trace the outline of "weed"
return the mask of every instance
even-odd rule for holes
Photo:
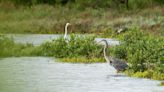
[[[113,48],[111,48],[111,52],[113,56],[123,59],[127,60],[130,64],[129,71],[132,70],[132,73],[135,73],[134,76],[145,77],[156,79],[162,79],[162,81],[164,77],[163,75],[164,71],[163,70],[163,60],[164,50],[163,52],[164,41],[163,43],[164,38],[162,37],[157,37],[138,30],[136,29],[132,29],[125,33],[121,36],[118,38],[122,39],[122,44]],[[149,71],[153,71],[153,73],[151,72]]]
[[[161,82],[160,86],[164,86],[164,82]]]

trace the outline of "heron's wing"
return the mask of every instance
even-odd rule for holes
[[[127,63],[126,62],[116,58],[112,58],[111,60],[112,64],[113,67],[117,70],[121,71],[126,69],[126,67],[128,67]]]

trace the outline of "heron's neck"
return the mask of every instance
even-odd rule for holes
[[[67,37],[67,31],[68,25],[65,26],[65,30],[64,39],[68,38]]]
[[[103,50],[104,56],[105,59],[108,60],[107,57],[107,46],[105,45]]]
[[[104,55],[105,60],[106,58],[107,63],[111,63],[110,62],[111,57],[109,56],[107,56],[107,43],[104,47],[103,51]]]

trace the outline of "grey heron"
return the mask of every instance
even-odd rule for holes
[[[128,66],[126,62],[122,60],[116,58],[110,57],[112,56],[107,56],[107,50],[108,44],[106,40],[100,40],[104,42],[105,42],[104,49],[103,48],[104,57],[107,62],[108,63],[116,69],[117,71],[118,72],[126,70],[126,69]]]

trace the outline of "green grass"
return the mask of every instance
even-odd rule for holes
[[[3,33],[27,33],[44,34],[63,33],[64,31],[64,27],[65,23],[69,22],[72,24],[69,28],[69,33],[89,33],[100,34],[106,32],[110,35],[110,33],[108,33],[110,29],[114,31],[119,28],[121,27],[125,27],[130,28],[136,27],[140,29],[146,30],[154,34],[164,34],[163,32],[164,25],[163,20],[164,22],[163,11],[164,7],[162,6],[154,6],[154,8],[135,9],[133,10],[123,10],[98,8],[98,9],[93,8],[89,8],[82,10],[80,10],[77,8],[72,7],[68,6],[63,7],[59,6],[55,6],[55,7],[48,5],[35,5],[30,7],[26,7],[22,6],[17,7],[9,3],[10,4],[1,3],[0,6],[0,32]]]
[[[164,49],[164,41],[163,43],[164,37],[158,37],[153,35],[149,33],[144,32],[137,29],[131,29],[121,35],[116,36],[121,40],[122,40],[122,44],[113,48],[110,49],[111,53],[114,57],[120,58],[125,60],[129,62],[130,64],[128,71],[129,75],[131,75],[137,77],[149,78],[156,79],[164,80],[164,69],[163,71],[164,65],[164,57],[163,59],[164,52],[163,47]]]
[[[164,82],[161,82],[160,86],[164,86]]]
[[[138,70],[138,72],[134,72],[130,70],[126,70],[128,71],[125,71],[125,74],[129,75],[128,76],[140,78],[147,78],[157,80],[164,80],[164,73],[159,72],[154,70],[149,71],[149,70],[143,72],[139,72]]]
[[[18,56],[16,57],[23,56],[35,56],[40,55],[40,50],[35,47],[31,44],[24,44],[26,45],[22,44],[15,44],[13,40],[6,37],[2,35],[0,35],[0,49],[1,47],[0,53],[0,57],[7,57]]]
[[[30,6],[40,4],[58,5],[64,6],[65,5],[69,5],[70,7],[73,6],[77,8],[81,8],[79,9],[88,7],[95,8],[124,8],[125,6],[126,5],[122,5],[118,2],[120,1],[107,0],[109,1],[103,0],[95,0],[97,1],[93,0],[84,1],[78,0],[45,0],[47,1],[43,0],[0,0],[1,3],[12,3],[17,6],[23,5],[26,6]],[[149,7],[153,5],[157,5],[156,4],[160,5],[164,4],[164,2],[160,0],[144,0],[146,1],[140,0],[129,0],[129,3],[128,3],[130,7],[130,9],[133,8],[131,9],[142,8]]]
[[[6,57],[17,56],[15,57],[24,56],[45,56],[58,58],[62,61],[67,62],[78,63],[76,62],[85,63],[89,63],[104,62],[103,55],[101,52],[102,51],[101,46],[96,45],[96,44],[94,41],[94,37],[80,37],[75,35],[71,35],[70,40],[71,41],[67,42],[63,39],[63,37],[60,38],[52,41],[50,42],[43,43],[41,46],[38,46],[36,47],[30,44],[24,44],[26,45],[20,44],[15,44],[13,40],[8,38],[4,36],[0,36],[0,46],[1,50],[0,53],[0,57]]]
[[[100,58],[94,57],[90,58],[84,57],[80,56],[82,57],[78,57],[66,58],[60,58],[59,60],[60,62],[71,63],[88,63],[86,64],[90,63],[88,64],[93,63],[103,63],[106,61],[104,59],[99,57]]]
[[[101,52],[102,51],[101,46],[99,46],[94,42],[94,38],[96,38],[91,36],[89,37],[80,37],[75,35],[71,35],[70,37],[70,41],[66,42],[62,37],[51,42],[47,42],[47,43],[41,45],[40,48],[42,51],[43,55],[48,56],[53,56],[57,58],[62,58],[59,60],[67,62],[78,62],[83,63],[81,62],[85,63],[98,62],[104,62],[104,59],[102,59],[103,56]]]

